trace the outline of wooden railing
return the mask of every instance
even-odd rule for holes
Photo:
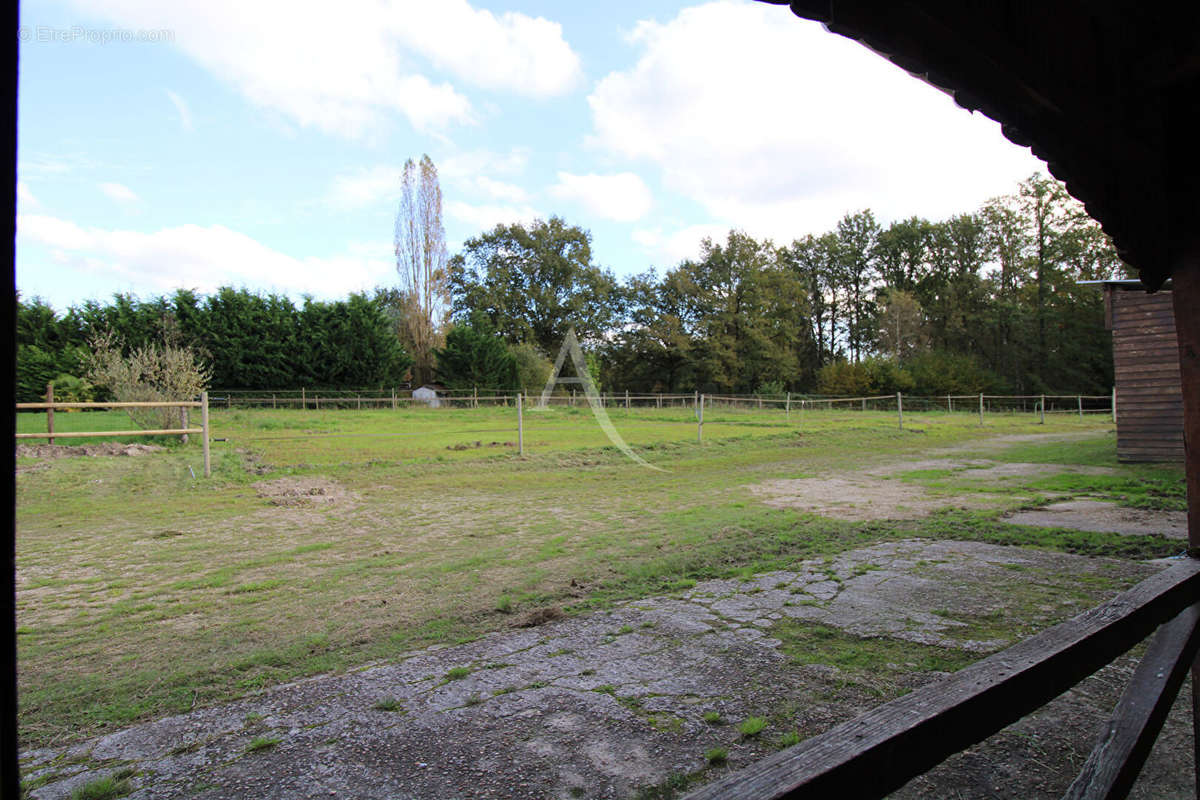
[[[191,434],[201,435],[202,441],[204,475],[211,478],[210,434],[208,392],[203,392],[199,401],[78,402],[52,402],[53,395],[51,390],[47,395],[50,402],[14,404],[17,410],[47,410],[47,431],[43,433],[15,433],[15,439],[47,439],[51,445],[59,438],[82,438],[166,435],[179,435],[185,438]],[[180,408],[184,414],[181,428],[90,431],[54,431],[54,410],[97,410],[114,408]],[[199,408],[201,412],[201,427],[188,427],[186,413],[189,408]]]
[[[1200,560],[1190,558],[1148,579],[1106,603],[961,670],[945,680],[923,688],[708,785],[689,796],[689,800],[725,798],[853,798],[865,800],[882,797],[956,753],[983,740],[1044,705],[1159,630],[1114,710],[1109,726],[1065,797],[1074,799],[1125,797],[1137,776],[1200,647]]]

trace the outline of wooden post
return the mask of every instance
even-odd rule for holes
[[[630,408],[630,397],[628,389],[626,389],[625,394],[625,406],[627,413]]]
[[[524,456],[523,435],[523,398],[521,393],[518,393],[516,399],[518,422],[518,439],[519,455]]]
[[[1040,424],[1045,425],[1045,396],[1043,393],[1040,400]]]
[[[207,390],[201,394],[202,439],[203,453],[204,477],[211,478],[210,432],[209,413],[209,403]]]
[[[662,394],[661,392],[657,394],[656,403],[657,401],[657,408],[660,409],[662,408]]]
[[[787,392],[785,402],[785,420],[790,421],[790,392]]]
[[[697,433],[697,438],[698,444],[702,444],[703,419],[704,407],[704,396],[697,393],[696,404],[698,422]]]
[[[394,386],[391,389],[391,402],[393,410],[397,410],[398,406],[397,401],[396,390]]]
[[[185,429],[189,428],[189,409],[185,407],[180,408],[181,416],[181,427]],[[187,444],[189,440],[189,435],[185,433],[181,435],[181,441],[183,444]]]
[[[1186,468],[1188,515],[1188,554],[1194,558],[1200,557],[1200,245],[1194,245],[1189,257],[1185,255],[1172,274],[1172,299],[1179,353],[1179,361],[1184,412],[1184,436]],[[1197,791],[1200,792],[1200,660],[1192,667],[1192,688],[1195,764],[1194,768]]]
[[[306,389],[302,387],[301,392],[302,409],[306,410],[307,406],[305,394]]]
[[[272,406],[273,410],[277,408],[277,405],[276,396],[274,392],[272,395]]]
[[[952,400],[952,396],[947,395],[948,412],[952,413],[953,409]]]
[[[1077,395],[1078,410],[1079,418],[1082,419],[1083,417],[1082,400],[1081,395]]]
[[[356,391],[356,410],[361,410],[361,395]]]
[[[232,394],[227,392],[226,399],[227,405],[227,409],[232,409]]]
[[[315,401],[315,410],[319,410],[320,408],[319,399],[319,395],[315,395],[314,397]]]
[[[473,385],[472,406],[474,409],[478,409],[478,404],[477,387]]]
[[[1117,392],[1115,384],[1112,389],[1111,410],[1113,424],[1117,422]]]
[[[54,409],[52,406],[47,409],[47,421],[48,443],[53,445],[55,441],[54,436]],[[53,383],[49,382],[46,388],[46,402],[52,404],[54,401],[54,394]]]
[[[692,408],[700,408],[700,393],[698,390],[692,392]]]
[[[979,425],[982,426],[984,425],[984,394],[981,392],[979,396]]]
[[[900,430],[903,430],[903,417],[902,400],[902,396],[901,392],[897,392],[898,415],[899,427]]]

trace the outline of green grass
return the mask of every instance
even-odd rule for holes
[[[969,445],[997,434],[1059,432],[1091,434],[1120,476],[1113,438],[1095,418],[1056,420],[1043,428],[1022,417],[996,417],[983,431],[944,415],[912,415],[924,434],[899,431],[873,412],[782,414],[706,410],[706,444],[696,446],[690,408],[613,414],[617,425],[661,472],[638,468],[601,440],[589,413],[529,412],[525,459],[503,448],[446,450],[457,438],[491,441],[484,428],[512,422],[513,408],[472,411],[214,411],[214,434],[231,440],[214,444],[214,479],[197,481],[199,448],[194,442],[152,456],[54,460],[18,476],[17,554],[22,745],[76,740],[134,722],[240,696],[277,683],[385,659],[434,643],[453,643],[512,625],[515,613],[557,606],[572,614],[631,598],[683,591],[708,578],[744,576],[898,537],[965,538],[1089,553],[1141,557],[1180,549],[1156,538],[1038,531],[1001,524],[992,512],[949,512],[911,523],[849,523],[762,506],[746,485],[800,474],[821,475],[922,458],[929,448]],[[348,492],[343,501],[310,507],[275,507],[257,495],[255,481],[316,475],[334,482]]]
[[[134,769],[124,768],[111,775],[100,777],[83,784],[72,791],[70,800],[112,800],[129,794],[132,790],[129,779],[134,773]]]
[[[273,748],[279,744],[282,740],[281,738],[262,735],[255,738],[245,746],[244,752],[248,754],[252,753],[259,752]]]
[[[750,738],[758,736],[767,725],[767,720],[763,717],[752,716],[744,720],[738,727],[739,732],[743,738]]]
[[[705,751],[705,759],[708,764],[713,765],[719,765],[725,763],[728,757],[728,753],[725,747],[715,747]]]

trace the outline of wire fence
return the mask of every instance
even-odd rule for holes
[[[627,392],[601,392],[597,399],[601,408],[647,409],[698,408],[702,396],[710,408],[753,410],[815,411],[819,410],[941,412],[960,414],[1112,414],[1115,419],[1117,395],[1057,394],[996,395],[988,394],[906,395],[901,393],[870,396],[845,396],[793,393],[777,395],[757,394],[681,393],[635,393]],[[519,391],[502,389],[438,390],[423,395],[408,389],[386,388],[340,389],[300,389],[290,390],[211,390],[210,397],[213,407],[332,410],[390,408],[396,410],[415,407],[452,409],[515,406]],[[590,405],[583,392],[558,390],[544,401],[538,396],[525,396],[525,404],[582,407]]]

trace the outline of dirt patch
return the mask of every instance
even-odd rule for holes
[[[1091,500],[1075,500],[1052,504],[1039,509],[1022,511],[1007,515],[1002,519],[1013,524],[1041,527],[1067,528],[1081,531],[1108,532],[1130,535],[1143,535],[1158,534],[1182,540],[1187,540],[1187,512],[1136,509],[1121,507],[1114,503]]]
[[[852,476],[772,480],[749,487],[752,494],[761,498],[763,503],[774,508],[787,508],[852,521],[866,521],[890,519],[918,519],[944,508],[981,508],[993,505],[993,501],[985,495],[946,497],[932,494],[920,487],[894,480],[875,479],[865,475]]]
[[[113,442],[84,445],[51,445],[47,444],[33,445],[20,444],[16,446],[16,456],[46,459],[87,456],[140,456],[162,451],[166,448],[157,445],[135,444],[124,444]]]
[[[253,485],[258,496],[265,499],[273,505],[287,507],[321,507],[343,503],[353,498],[353,494],[332,479],[320,476],[310,477],[289,477],[257,482]]]

